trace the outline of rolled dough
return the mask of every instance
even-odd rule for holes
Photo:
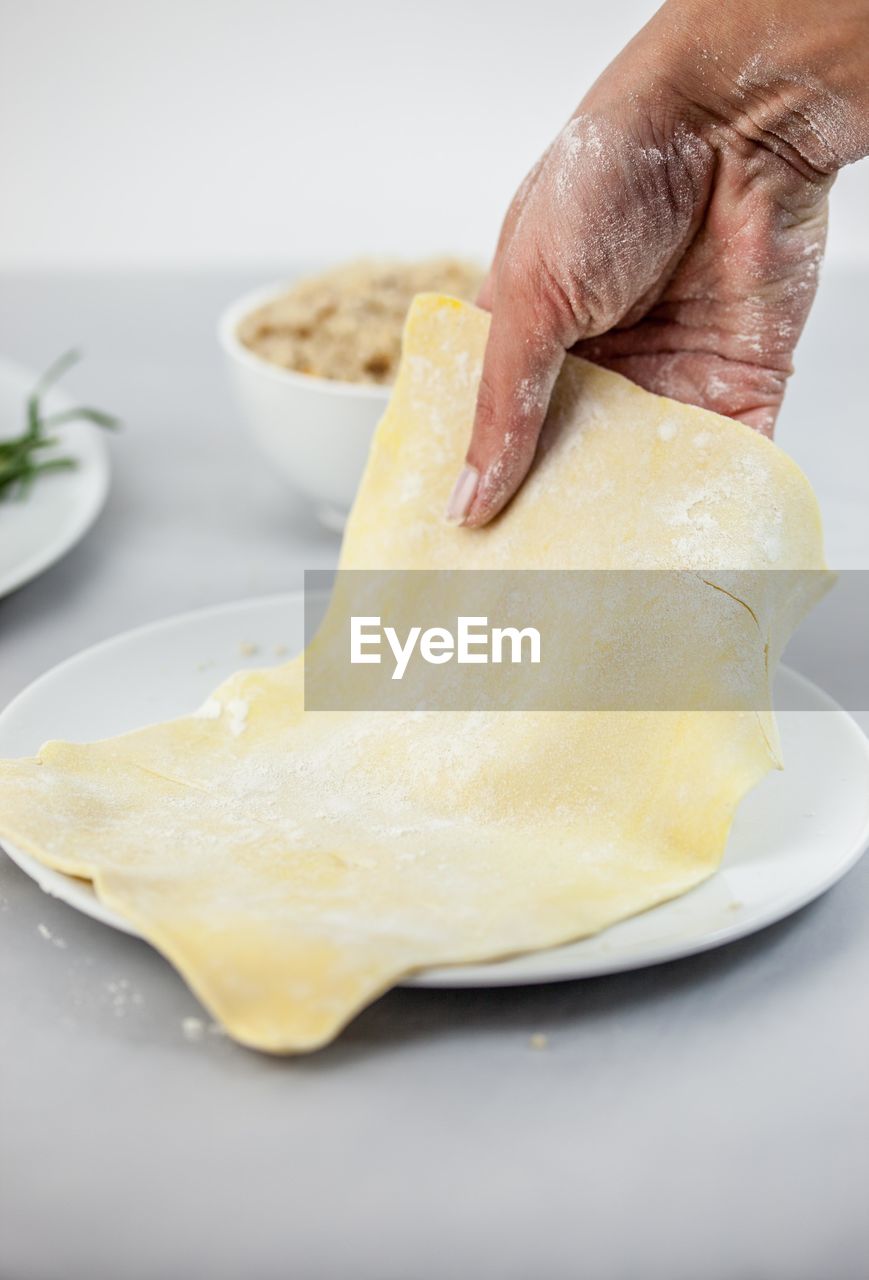
[[[778,762],[772,720],[750,711],[307,713],[303,710],[303,657],[275,669],[239,672],[217,690],[203,712],[89,745],[49,742],[34,759],[0,762],[0,835],[54,868],[93,880],[98,896],[130,920],[176,966],[205,1005],[238,1041],[270,1052],[307,1051],[330,1041],[356,1012],[410,971],[427,966],[480,961],[575,940],[689,889],[716,870],[739,798]],[[410,310],[398,383],[377,434],[343,547],[343,568],[672,568],[704,570],[823,568],[819,511],[807,479],[779,448],[735,421],[648,394],[615,374],[568,357],[532,475],[501,519],[480,532],[449,527],[442,515],[467,443],[489,320],[483,312],[449,298],[423,294]],[[773,573],[752,622],[739,631],[747,664],[772,664],[812,593]],[[746,613],[743,604],[709,588],[710,607]],[[700,689],[707,678],[701,651],[688,674]]]

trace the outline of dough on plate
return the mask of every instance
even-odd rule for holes
[[[55,869],[92,879],[99,896],[129,920],[176,966],[205,1005],[239,1042],[274,1052],[306,1051],[330,1041],[355,1013],[405,975],[422,967],[486,960],[577,939],[692,888],[716,870],[738,800],[778,761],[772,716],[746,711],[430,712],[304,712],[302,658],[273,669],[238,673],[222,685],[201,713],[89,745],[49,742],[34,759],[0,763],[0,835]],[[807,479],[782,451],[740,423],[646,393],[616,374],[568,357],[532,475],[500,520],[481,532],[447,526],[442,513],[466,448],[489,321],[482,311],[443,296],[421,295],[410,310],[398,383],[375,440],[341,553],[343,568],[671,568],[700,570],[823,568],[819,511]],[[763,680],[815,588],[785,574],[771,574],[753,607],[709,586],[709,608],[741,620],[742,657]],[[699,650],[684,675],[699,692],[710,678]]]

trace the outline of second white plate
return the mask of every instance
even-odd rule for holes
[[[739,808],[721,871],[691,893],[574,944],[496,963],[429,970],[411,979],[414,985],[458,987],[529,984],[585,977],[645,966],[716,947],[778,921],[824,892],[856,862],[869,840],[869,742],[847,713],[796,673],[783,669],[777,678],[781,700],[806,709],[779,713],[786,769],[765,779]],[[303,647],[303,596],[295,594],[240,602],[182,616],[132,631],[81,653],[37,680],[0,715],[0,757],[30,755],[49,737],[86,741],[194,710],[223,678],[243,665],[262,666],[281,661]],[[133,927],[99,901],[90,885],[47,868],[28,855],[6,845],[8,854],[46,891],[105,924],[133,934]]]
[[[56,562],[81,539],[99,515],[106,498],[109,482],[108,452],[99,428],[84,422],[60,426],[55,433],[60,446],[51,452],[76,459],[76,469],[48,475],[38,480],[25,500],[6,500],[0,503],[0,598],[22,585]],[[32,372],[5,361],[0,361],[0,440],[19,434],[23,427],[25,402],[37,379]],[[51,391],[46,398],[46,406],[52,410],[68,409],[72,404],[61,392]]]

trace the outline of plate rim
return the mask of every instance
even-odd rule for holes
[[[407,975],[398,986],[447,989],[542,985],[562,981],[576,981],[650,967],[710,951],[761,931],[790,916],[823,895],[855,866],[869,845],[869,803],[861,827],[851,846],[819,879],[741,919],[737,917],[690,941],[676,938],[632,953],[614,953],[585,962],[582,972],[567,972],[559,965],[526,974],[497,972],[522,959],[522,954],[487,962],[431,968]],[[303,588],[264,594],[192,609],[148,622],[93,643],[58,663],[32,681],[0,710],[0,726],[25,700],[73,666],[119,644],[218,614],[227,615],[253,608],[272,607],[305,600]],[[76,879],[43,864],[28,853],[4,842],[0,850],[47,894],[102,925],[139,940],[148,940],[131,924],[104,904],[90,888],[85,900],[74,901],[79,884]],[[803,675],[782,663],[778,670],[803,687],[840,720],[865,760],[869,777],[869,738],[851,715],[825,691]],[[584,941],[580,940],[529,954],[558,956],[564,949]],[[690,891],[648,909],[650,913],[703,888],[705,881]],[[71,892],[57,893],[56,886],[68,882]]]
[[[93,457],[84,464],[86,470],[77,470],[68,477],[73,480],[82,473],[91,476],[97,486],[89,503],[83,505],[69,527],[0,578],[0,600],[39,576],[58,562],[82,540],[95,523],[105,506],[110,486],[111,470],[108,447],[98,428],[86,422],[76,424],[94,448]],[[0,356],[0,378],[8,374],[15,378],[36,382],[38,377],[27,366]],[[52,392],[52,398],[59,409],[72,407],[72,399],[62,391]]]

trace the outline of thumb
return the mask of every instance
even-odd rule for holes
[[[566,353],[554,323],[544,324],[542,312],[530,294],[496,289],[490,331],[486,349],[471,441],[464,465],[447,505],[447,522],[476,528],[487,523],[506,505],[519,488],[532,463],[554,385]]]

